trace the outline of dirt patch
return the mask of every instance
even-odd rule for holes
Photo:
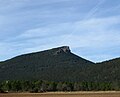
[[[107,91],[109,92],[58,92],[44,93],[14,93],[0,94],[0,97],[120,97],[120,92],[111,92]]]

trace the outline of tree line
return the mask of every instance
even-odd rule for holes
[[[37,92],[35,93],[39,92],[43,92],[58,91],[105,91],[120,90],[120,84],[117,84],[113,82],[112,83],[110,82],[60,82],[40,81],[39,80],[35,81],[26,81],[28,80],[24,81],[16,80],[14,81],[6,81],[0,82],[0,92]]]

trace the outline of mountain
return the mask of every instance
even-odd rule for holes
[[[120,84],[120,58],[117,58],[107,61],[99,63],[98,62],[96,67],[98,68],[99,73],[98,74],[99,78],[97,78],[102,80],[100,81],[106,81],[119,82]]]
[[[0,63],[0,81],[7,80],[38,80],[57,81],[61,81],[80,82],[111,82],[120,83],[120,58],[113,59],[113,60],[106,61],[99,63],[94,63],[78,56],[72,53],[69,47],[67,46],[62,46],[64,47],[60,47],[47,50],[39,52],[32,53],[28,54],[21,55],[5,61],[1,62]]]
[[[62,47],[54,48],[52,49],[39,52],[32,53],[28,54],[21,55],[8,60],[4,61],[0,63],[0,80],[38,80],[63,81],[78,81],[87,80],[88,75],[84,73],[86,70],[86,68],[90,67],[95,65],[96,64],[92,62],[82,58],[72,53],[68,46],[64,46]]]

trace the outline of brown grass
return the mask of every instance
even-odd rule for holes
[[[49,93],[14,93],[0,94],[0,97],[120,97],[120,92],[53,92]]]

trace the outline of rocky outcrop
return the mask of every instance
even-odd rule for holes
[[[56,55],[62,53],[70,53],[71,52],[69,46],[62,46],[64,47],[59,47],[58,50],[53,54]]]

